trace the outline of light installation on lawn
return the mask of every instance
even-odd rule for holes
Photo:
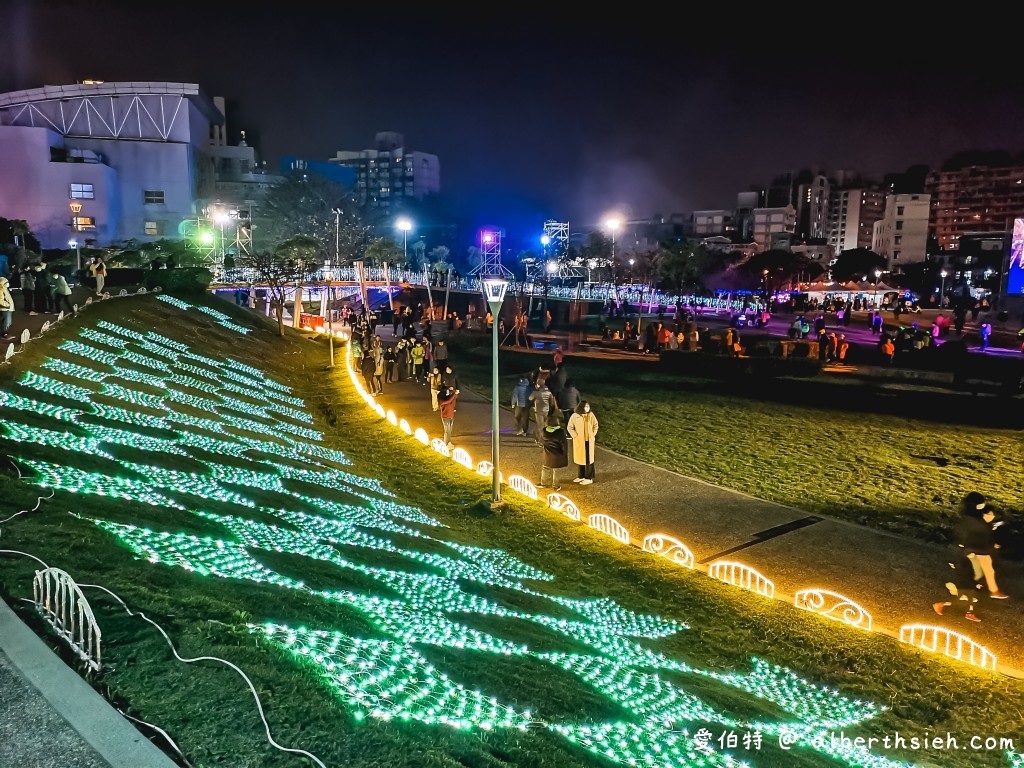
[[[55,420],[60,426],[50,430],[17,423],[6,412],[0,431],[20,444],[66,449],[66,462],[44,461],[32,455],[19,459],[43,486],[188,512],[223,529],[223,538],[201,537],[98,519],[92,521],[147,561],[209,577],[238,579],[295,591],[356,611],[384,637],[354,637],[331,627],[290,627],[271,620],[252,624],[249,630],[318,679],[358,718],[407,720],[440,727],[486,731],[544,729],[581,748],[623,765],[737,766],[735,758],[698,744],[686,732],[692,722],[741,727],[767,735],[794,734],[799,744],[856,767],[889,768],[904,765],[855,746],[830,743],[827,730],[854,727],[878,715],[880,708],[814,685],[791,672],[756,658],[748,671],[729,673],[696,667],[657,650],[658,641],[688,629],[682,621],[634,612],[609,599],[577,599],[558,594],[553,576],[505,552],[449,540],[441,523],[421,510],[394,501],[379,480],[339,469],[351,463],[343,454],[319,443],[322,435],[313,429],[300,438],[295,429],[310,420],[288,388],[250,367],[197,355],[180,342],[108,323],[60,349],[76,358],[46,361],[47,375],[30,373],[21,381],[22,394],[0,392],[0,407]],[[633,714],[627,722],[569,722],[546,714],[543,699],[524,706],[457,683],[425,659],[423,645],[486,657],[520,657],[555,667]],[[361,574],[381,590],[317,590],[260,562],[260,552],[297,555]],[[687,682],[715,680],[740,694],[767,701],[781,713],[777,720],[747,721],[720,710],[686,689]],[[547,628],[576,652],[543,650],[471,626],[479,615],[501,617]],[[497,587],[529,597],[532,610],[512,608],[480,593]],[[152,462],[184,455],[202,464],[204,472],[184,472]],[[375,565],[379,551],[402,557],[405,569]],[[216,514],[202,507],[208,498],[238,514]],[[102,473],[77,468],[78,457],[86,456]],[[273,508],[257,500],[261,493],[273,493]],[[125,446],[153,453],[126,455]],[[114,396],[127,408],[101,402]]]

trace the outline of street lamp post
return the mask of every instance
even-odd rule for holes
[[[80,245],[77,239],[73,239],[68,242],[69,247],[74,248],[76,252],[76,272],[82,269],[81,263],[80,250]]]
[[[881,270],[876,269],[874,273],[876,278],[874,286],[874,295],[873,302],[875,311],[879,311],[878,302],[878,298],[877,294],[878,290],[877,286],[881,275],[882,274]]]
[[[615,255],[615,240],[617,231],[621,228],[621,220],[616,217],[611,217],[605,220],[604,225],[611,235],[611,257],[612,267],[614,271]]]
[[[332,208],[332,212],[335,214],[336,220],[335,264],[340,265],[340,216],[342,212],[341,208]]]
[[[404,242],[403,244],[404,260],[407,269],[408,268],[407,255],[407,248],[408,232],[412,227],[412,222],[407,218],[404,217],[397,220],[396,224],[397,228],[403,231],[404,235]]]
[[[944,306],[944,288],[945,282],[947,275],[947,271],[943,269],[940,274],[942,280],[941,285],[939,301],[939,310]]]
[[[500,432],[499,425],[500,411],[498,355],[499,347],[498,329],[499,325],[498,318],[508,286],[508,281],[500,277],[488,277],[483,280],[485,296],[494,320],[492,324],[492,451],[491,459],[492,467],[492,507],[501,502],[499,458],[499,440]]]

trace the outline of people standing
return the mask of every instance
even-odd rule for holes
[[[954,534],[958,547],[971,563],[975,581],[979,582],[983,579],[991,597],[995,599],[1006,599],[1008,595],[999,590],[992,557],[1000,546],[996,543],[994,531],[995,512],[985,501],[984,497],[979,492],[970,492],[963,499],[960,506],[960,515],[954,526]]]
[[[371,350],[367,348],[362,354],[362,358],[360,364],[360,369],[365,385],[366,391],[371,394],[375,394],[374,376],[375,372],[376,364]]]
[[[570,414],[574,413],[581,400],[579,391],[571,379],[566,379],[564,384],[557,394],[556,399],[557,407],[560,414]]]
[[[9,333],[9,331],[13,322],[14,300],[9,288],[9,281],[5,277],[0,277],[0,336],[5,340],[13,338]]]
[[[592,412],[590,402],[582,400],[568,421],[567,431],[573,442],[573,460],[578,466],[578,477],[572,481],[587,486],[595,481],[595,461],[596,437],[599,427],[598,420]]]
[[[438,400],[440,415],[444,431],[443,440],[447,447],[452,448],[453,444],[451,439],[453,432],[453,426],[456,409],[456,404],[458,393],[451,386],[443,388],[439,393]]]
[[[106,266],[102,256],[94,256],[91,268],[96,284],[96,294],[101,295],[104,291],[106,272]]]
[[[839,362],[844,362],[850,346],[846,338],[845,334],[840,334],[837,343],[837,358]]]
[[[406,379],[409,365],[409,352],[407,342],[403,339],[398,342],[395,352],[396,356],[396,381],[400,382]]]
[[[557,470],[568,466],[566,431],[553,413],[551,419],[543,431],[543,457],[540,480],[538,488],[551,488],[558,492],[561,488],[557,480]]]
[[[413,377],[418,383],[425,384],[425,373],[424,368],[425,352],[422,342],[417,341],[412,348],[411,358],[413,369]]]
[[[451,387],[458,395],[460,392],[460,385],[459,378],[450,365],[447,365],[441,372],[441,387]]]
[[[992,327],[990,322],[983,322],[980,327],[980,333],[981,343],[980,348],[983,352],[988,349],[992,332]]]
[[[442,386],[442,375],[440,369],[435,365],[428,374],[428,384],[431,394],[432,411],[439,411],[438,396]]]
[[[374,381],[375,395],[383,394],[383,380],[385,368],[384,354],[382,346],[379,343],[379,337],[375,337],[375,344],[371,349],[375,365],[374,374]]]
[[[35,281],[34,300],[36,312],[42,314],[53,314],[53,299],[51,287],[51,282],[45,264],[36,264],[33,268]]]
[[[524,436],[528,433],[530,408],[531,404],[529,397],[531,388],[530,382],[528,376],[522,375],[512,391],[511,404],[513,411],[514,419],[517,427],[516,436]]]
[[[449,350],[446,343],[446,340],[443,338],[438,340],[434,347],[432,354],[432,357],[438,368],[443,369],[447,364],[449,354]]]
[[[543,431],[547,423],[552,406],[552,395],[546,383],[546,376],[543,380],[538,380],[529,396],[529,400],[533,403],[535,423],[535,442],[539,445],[543,445]]]
[[[22,296],[23,300],[23,309],[26,314],[31,315],[38,314],[35,310],[35,289],[36,281],[34,269],[26,264],[20,271]]]
[[[385,383],[395,383],[395,368],[397,360],[397,356],[393,345],[388,345],[383,355],[384,365],[385,365],[384,380]]]
[[[72,291],[65,278],[57,269],[50,270],[50,278],[53,285],[52,289],[54,306],[54,311],[60,312],[63,305],[69,313],[75,312],[69,299]]]

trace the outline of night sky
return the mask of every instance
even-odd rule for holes
[[[524,237],[551,218],[588,228],[614,208],[633,218],[733,206],[737,192],[768,183],[776,173],[812,166],[858,170],[874,178],[921,162],[934,167],[962,149],[1024,149],[1024,66],[998,38],[951,31],[942,41],[906,28],[886,40],[887,22],[872,10],[863,26],[833,26],[818,9],[819,26],[799,33],[795,9],[779,10],[789,28],[723,9],[720,25],[706,27],[707,7],[680,6],[668,15],[594,6],[588,17],[511,11],[506,17],[479,8],[462,15],[435,4],[435,15],[384,5],[326,12],[301,2],[217,4],[2,0],[0,24],[8,44],[0,54],[0,92],[90,79],[197,82],[208,93],[237,102],[239,122],[229,127],[233,143],[244,127],[272,169],[284,154],[324,160],[337,151],[372,148],[376,131],[403,132],[407,148],[439,155],[447,206],[470,222],[505,227],[509,236]]]

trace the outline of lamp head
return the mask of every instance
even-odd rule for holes
[[[78,244],[77,240],[71,239],[68,243],[69,247],[73,248],[77,248]]]
[[[487,277],[482,280],[486,299],[494,312],[502,305],[508,286],[508,281],[500,277]]]
[[[558,264],[552,261],[546,262],[546,271],[553,274],[553,273],[557,272],[558,268]]]
[[[605,228],[614,234],[616,232],[621,228],[622,224],[621,220],[617,217],[610,217],[605,220],[604,224]]]
[[[541,235],[540,242],[545,246],[549,244],[551,240],[550,236],[546,235]]]
[[[399,218],[396,222],[396,227],[401,230],[407,232],[412,229],[412,222],[408,218],[402,217],[404,218]]]

